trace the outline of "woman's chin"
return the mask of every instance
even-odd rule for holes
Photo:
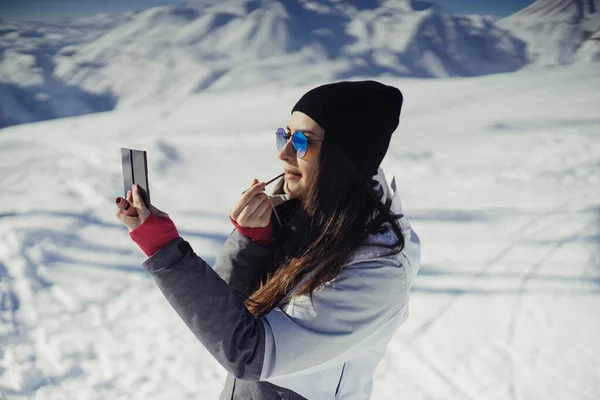
[[[304,191],[303,192],[303,187],[296,182],[292,181],[287,181],[287,179],[284,185],[284,192],[294,198],[300,199],[302,195]]]

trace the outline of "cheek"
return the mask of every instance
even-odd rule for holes
[[[301,181],[304,186],[308,186],[312,181],[317,169],[318,161],[320,154],[320,148],[309,148],[309,151],[304,159],[299,159],[298,166],[300,171],[303,175]]]
[[[315,173],[317,166],[320,154],[320,148],[309,148],[307,155],[302,161],[302,166],[304,170],[303,175],[305,172],[307,176],[311,176]]]
[[[305,162],[301,169],[301,172],[303,176],[303,180],[305,184],[309,184],[312,180],[314,176],[316,173],[316,164],[312,162]]]

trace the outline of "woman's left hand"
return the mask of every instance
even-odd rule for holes
[[[251,186],[242,196],[234,206],[230,213],[230,218],[243,228],[261,228],[265,227],[269,224],[272,212],[271,203],[268,195],[264,193],[265,183],[261,183],[255,178]]]
[[[131,190],[127,192],[127,200],[136,210],[138,216],[129,216],[119,209],[116,212],[115,216],[127,226],[129,232],[131,232],[142,224],[153,213],[160,217],[168,217],[168,215],[150,204],[150,211],[145,205],[139,191],[139,187],[137,184],[133,186],[133,193]]]

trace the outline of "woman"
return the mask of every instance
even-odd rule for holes
[[[285,175],[271,197],[262,192],[265,185],[256,180],[231,210],[230,217],[236,228],[226,242],[213,268],[193,252],[188,242],[181,238],[169,216],[153,206],[145,208],[136,187],[127,196],[138,212],[138,217],[130,217],[117,210],[116,216],[128,226],[132,238],[149,257],[143,264],[173,307],[207,349],[229,373],[220,399],[369,399],[372,391],[372,376],[392,336],[407,317],[410,285],[419,267],[420,242],[402,213],[399,197],[390,189],[379,166],[387,150],[391,136],[398,124],[402,100],[400,90],[372,81],[335,83],[318,87],[305,94],[294,107],[287,128],[278,128],[276,136]]]

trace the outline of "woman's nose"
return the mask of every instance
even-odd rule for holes
[[[289,162],[296,158],[296,155],[294,150],[293,145],[291,140],[288,140],[285,145],[281,150],[279,153],[279,158],[280,160]]]

